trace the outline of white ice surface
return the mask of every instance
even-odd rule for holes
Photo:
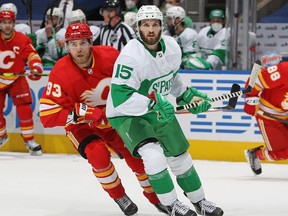
[[[0,216],[122,216],[122,213],[114,201],[108,197],[95,178],[87,161],[77,155],[67,155],[45,154],[40,157],[34,156],[30,156],[26,153],[20,153],[0,152]],[[204,161],[195,160],[194,164],[202,180],[207,199],[213,201],[225,211],[225,216],[288,216],[288,165],[266,164],[262,165],[263,173],[259,176],[254,176],[247,163]],[[165,214],[158,213],[156,209],[142,196],[142,191],[135,177],[127,167],[123,160],[113,158],[114,163],[129,196],[139,206],[138,216],[160,216]],[[192,206],[184,196],[178,186],[175,184],[180,200],[193,208]]]

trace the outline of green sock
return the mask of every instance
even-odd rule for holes
[[[148,175],[149,179],[149,181],[156,194],[163,194],[171,192],[174,188],[173,182],[169,173],[167,169],[165,169],[159,173],[152,175]]]
[[[177,176],[176,180],[177,180],[178,185],[181,187],[184,192],[192,192],[198,190],[201,186],[202,184],[200,179],[193,165],[188,171],[181,175]]]

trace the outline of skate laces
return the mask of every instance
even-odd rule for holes
[[[205,215],[205,212],[212,213],[216,208],[216,204],[210,201],[208,201],[205,199],[204,199],[199,202],[199,203],[201,210],[201,214]]]
[[[122,208],[125,210],[131,203],[132,205],[132,202],[125,194],[122,198],[116,199],[115,200],[121,207]]]
[[[189,207],[183,204],[179,201],[175,201],[175,202],[172,209],[171,215],[175,215],[175,213],[178,213],[182,215],[185,215],[190,209]]]

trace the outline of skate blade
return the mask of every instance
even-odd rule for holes
[[[30,155],[33,156],[41,156],[42,155],[42,151],[41,150],[37,151],[33,151],[29,150]]]
[[[262,173],[262,169],[261,168],[258,170],[253,170],[250,163],[250,158],[249,157],[248,150],[244,150],[244,154],[250,168],[253,174],[256,176],[260,175]]]

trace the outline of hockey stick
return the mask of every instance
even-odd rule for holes
[[[0,76],[10,77],[11,76],[27,76],[31,75],[36,76],[49,76],[49,74],[33,73],[35,74],[29,73],[24,73],[20,74],[16,73],[0,73]]]
[[[57,45],[56,36],[55,30],[53,22],[53,8],[54,10],[53,5],[50,9],[50,19],[52,27],[52,37],[54,40],[54,42],[58,58],[58,60],[61,56],[60,57],[60,52]],[[58,19],[57,22],[59,21],[59,17],[56,19]]]
[[[228,94],[226,94],[219,96],[211,98],[211,103],[214,102],[232,98],[242,96],[240,95],[246,94],[251,92],[255,84],[258,74],[259,73],[261,68],[261,64],[260,60],[257,60],[253,65],[252,72],[251,70],[250,80],[248,86],[243,90],[242,90]],[[195,102],[176,107],[176,112],[182,110],[186,110],[192,108],[196,108],[202,102],[198,101],[196,102]]]
[[[22,3],[25,5],[27,13],[29,24],[31,33],[33,32],[32,29],[32,0],[22,0]]]
[[[231,111],[235,109],[238,99],[238,97],[233,97],[235,98],[230,98],[228,104],[225,106],[218,107],[214,107],[210,108],[207,112],[212,112],[227,111]],[[240,90],[240,85],[236,84],[233,84],[231,88],[230,94],[231,93],[236,92]],[[191,113],[187,110],[183,110],[181,111],[177,111],[176,114],[187,114]]]
[[[259,114],[270,118],[281,122],[288,125],[288,120],[283,119],[276,117],[276,116],[269,113],[265,112],[261,110],[258,110],[257,114],[258,113]]]

